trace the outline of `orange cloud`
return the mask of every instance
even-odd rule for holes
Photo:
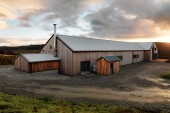
[[[0,20],[2,17],[5,21],[5,19],[8,20],[14,20],[16,19],[24,13],[26,12],[26,14],[29,10],[33,10],[42,8],[44,6],[41,4],[41,0],[2,0],[0,4]]]
[[[1,21],[0,19],[0,29],[4,29],[8,27],[7,23],[5,21]]]

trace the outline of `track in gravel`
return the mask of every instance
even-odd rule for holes
[[[152,62],[141,62],[143,63],[138,63],[130,65],[122,66],[119,74],[115,76],[116,75],[106,76],[102,76],[93,74],[76,76],[77,77],[71,77],[63,75],[58,75],[56,71],[51,71],[41,72],[30,74],[16,70],[15,70],[13,66],[5,65],[7,66],[0,66],[0,90],[4,92],[14,93],[28,95],[28,96],[35,95],[43,95],[55,98],[70,99],[77,100],[81,100],[81,99],[90,101],[94,100],[97,102],[107,102],[105,103],[119,101],[119,103],[126,103],[130,102],[139,104],[133,104],[133,106],[140,104],[140,106],[144,104],[159,105],[153,108],[159,109],[157,108],[163,109],[163,107],[170,109],[169,100],[170,102],[170,80],[164,80],[159,77],[160,73],[170,71],[170,64],[166,63]]]

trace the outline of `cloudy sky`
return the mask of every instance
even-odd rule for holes
[[[57,34],[68,35],[84,36],[89,37],[110,39],[114,40],[129,41],[159,41],[170,42],[170,0],[0,0],[0,46],[12,46],[21,45],[38,44],[42,44],[46,42],[53,33],[53,23],[57,23]]]

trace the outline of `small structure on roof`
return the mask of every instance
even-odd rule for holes
[[[58,69],[59,71],[60,65],[60,59],[56,57],[55,58],[53,54],[47,54],[33,53],[35,54],[31,53],[33,54],[20,54],[15,60],[15,67],[16,69],[31,73],[33,72],[37,72],[51,70],[56,70]]]
[[[121,59],[115,56],[103,56],[98,59],[97,60],[97,73],[103,75],[117,74],[119,71],[120,67],[120,63]]]

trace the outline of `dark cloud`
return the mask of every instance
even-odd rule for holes
[[[162,3],[162,5],[161,5],[156,9],[152,9],[154,10],[156,11],[151,15],[148,15],[148,18],[152,20],[157,24],[163,29],[170,29],[170,1],[166,1],[168,2]]]
[[[44,17],[43,21],[48,22],[53,22],[60,17],[58,16],[60,15],[54,14],[49,14],[45,17]]]
[[[24,21],[21,21],[19,25],[19,26],[24,27],[31,27],[33,26],[29,23]]]
[[[98,11],[98,12],[91,14],[86,17],[87,21],[89,21],[91,25],[93,32],[90,34],[96,36],[100,36],[109,38],[117,35],[118,36],[128,34],[128,35],[132,33],[133,32],[135,28],[134,29],[135,24],[140,20],[136,19],[128,20],[128,18],[123,17],[123,16],[120,10],[115,11],[112,6],[104,8],[103,8]]]
[[[105,24],[101,21],[97,19],[93,19],[95,20],[91,20],[91,25],[93,25],[100,26]]]
[[[36,9],[36,8],[29,10],[25,11],[23,15],[18,19],[29,22],[31,17],[35,17],[39,18],[41,16],[40,20],[34,24],[39,26],[43,29],[47,31],[52,30],[52,24],[57,23],[60,29],[65,29],[71,27],[79,28],[82,30],[87,28],[80,28],[84,25],[78,25],[78,19],[84,19],[86,23],[88,23],[91,30],[87,35],[100,37],[113,38],[134,38],[143,37],[147,38],[154,37],[160,35],[155,28],[159,27],[163,30],[165,29],[170,30],[170,1],[166,0],[163,1],[159,0],[108,0],[106,1],[98,0],[47,0],[41,0],[44,7],[43,9]],[[96,5],[99,1],[102,3],[97,6],[101,8],[94,7],[90,4]],[[84,18],[79,18],[85,13],[87,13]],[[27,23],[22,23],[22,26],[27,26]],[[92,8],[94,10],[88,10]]]
[[[44,5],[44,9],[32,9],[25,12],[24,13],[21,17],[19,17],[20,20],[29,21],[30,21],[30,18],[33,17],[37,16],[37,18],[41,16],[42,15],[47,15],[39,22],[46,22],[43,24],[51,24],[51,22],[55,23],[53,22],[60,20],[62,24],[63,27],[74,26],[76,26],[76,21],[79,17],[82,12],[86,10],[87,6],[84,1],[86,0],[79,0],[81,1],[73,0],[70,1],[66,0],[52,0],[46,1],[48,0],[42,0],[42,4]]]
[[[112,4],[111,2],[112,6],[112,7],[116,7],[124,11],[128,14],[128,13],[132,14],[137,15],[140,17],[143,17],[144,18],[149,15],[155,12],[155,9],[158,8],[156,4],[156,0],[133,0],[135,1],[129,0],[113,0]]]
[[[30,17],[38,16],[43,13],[44,9],[28,9],[30,10],[26,10],[23,14],[23,15],[19,17],[19,20],[24,21],[28,21],[32,18]]]
[[[74,0],[69,1],[67,0],[52,0],[48,1],[44,0],[44,3],[46,7],[46,12],[51,13],[44,18],[47,23],[55,22],[56,21],[61,23],[59,23],[60,25],[58,26],[65,27],[70,27],[68,26],[72,27],[76,26],[77,22],[78,17],[79,19],[80,14],[82,14],[84,10],[85,11],[87,7],[88,6],[84,4],[84,1],[86,0],[78,0],[80,1]]]
[[[149,38],[157,36],[158,34],[155,29],[156,27],[160,27],[165,29],[169,29],[170,23],[170,1],[167,1],[163,3],[161,2],[158,3],[156,0],[134,0],[136,1],[128,0],[112,0],[108,1],[107,2],[108,6],[100,9],[98,11],[93,13],[86,16],[86,20],[89,21],[90,24],[93,31],[89,34],[93,36],[112,38],[136,38],[140,37]]]

